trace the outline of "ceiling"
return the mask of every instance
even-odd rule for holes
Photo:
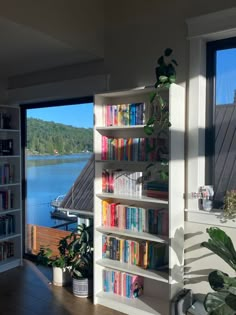
[[[1,72],[0,76],[5,78],[67,65],[88,62],[103,58],[103,48],[104,44],[103,39],[104,30],[103,25],[103,1],[99,0],[86,0],[86,5],[80,0],[73,1],[53,0],[46,2],[39,2],[23,0],[19,1],[15,0],[6,1],[0,0],[0,41],[1,45],[0,54],[0,66]]]

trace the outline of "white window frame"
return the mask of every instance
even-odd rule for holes
[[[186,212],[186,220],[188,221],[221,225],[221,221],[219,217],[219,212],[206,212],[199,209],[198,200],[191,198],[191,192],[197,192],[200,186],[205,185],[205,166],[206,162],[205,155],[205,138],[206,116],[206,43],[212,41],[228,38],[236,36],[236,7],[233,8],[193,18],[187,20],[188,33],[188,37],[190,45],[189,71],[188,94],[188,113],[187,130],[188,134],[187,147],[187,159]],[[235,227],[235,223],[228,221],[224,225]]]

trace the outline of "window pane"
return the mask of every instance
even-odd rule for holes
[[[221,50],[216,51],[216,85],[215,89],[216,93],[215,120],[215,146],[214,169],[214,184],[216,207],[219,207],[223,205],[223,199],[226,191],[236,189],[236,164],[235,160],[236,150],[236,133],[235,129],[236,125],[236,48]]]

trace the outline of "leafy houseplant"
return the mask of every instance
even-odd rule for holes
[[[57,256],[53,256],[53,251],[48,247],[41,247],[39,252],[37,256],[37,262],[46,265],[53,267],[53,284],[61,286],[68,284],[71,280],[70,269],[71,271],[72,262],[76,255],[75,248],[73,245],[76,241],[78,237],[77,233],[73,232],[67,236],[63,237],[59,242],[58,247],[59,253]]]
[[[231,277],[227,274],[223,272],[218,270],[214,270],[209,274],[208,279],[209,283],[211,287],[215,292],[207,294],[204,301],[204,306],[209,315],[236,315],[236,277]],[[203,242],[201,245],[207,248],[220,257],[236,272],[236,252],[234,246],[230,237],[222,230],[216,227],[212,227],[206,230],[210,237],[210,238],[207,242]]]
[[[176,81],[176,71],[175,67],[178,65],[175,59],[170,59],[173,51],[171,48],[166,48],[163,55],[158,58],[157,62],[157,66],[155,69],[156,78],[155,89],[150,95],[150,99],[151,114],[145,126],[144,127],[144,131],[146,135],[150,136],[155,133],[159,136],[163,133],[165,134],[167,128],[171,126],[169,119],[169,110],[168,105],[163,98],[162,94],[165,90],[170,88],[170,85]],[[168,179],[168,160],[164,158],[161,158],[161,163],[162,167],[159,173],[160,178],[165,181]],[[149,148],[151,152],[157,148]],[[166,154],[166,148],[161,148]],[[152,171],[151,168],[147,171]]]
[[[83,224],[78,227],[77,232],[79,236],[72,244],[72,248],[75,254],[72,263],[72,270],[71,268],[72,276],[73,292],[75,296],[83,297],[87,297],[92,295],[93,283],[93,278],[92,280],[93,272],[93,225],[87,226]]]

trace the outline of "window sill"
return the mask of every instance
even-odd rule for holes
[[[208,211],[199,210],[195,210],[185,209],[185,221],[188,222],[200,223],[201,224],[215,225],[223,227],[236,228],[236,219],[225,219],[223,216],[222,212],[217,210],[208,212]]]

